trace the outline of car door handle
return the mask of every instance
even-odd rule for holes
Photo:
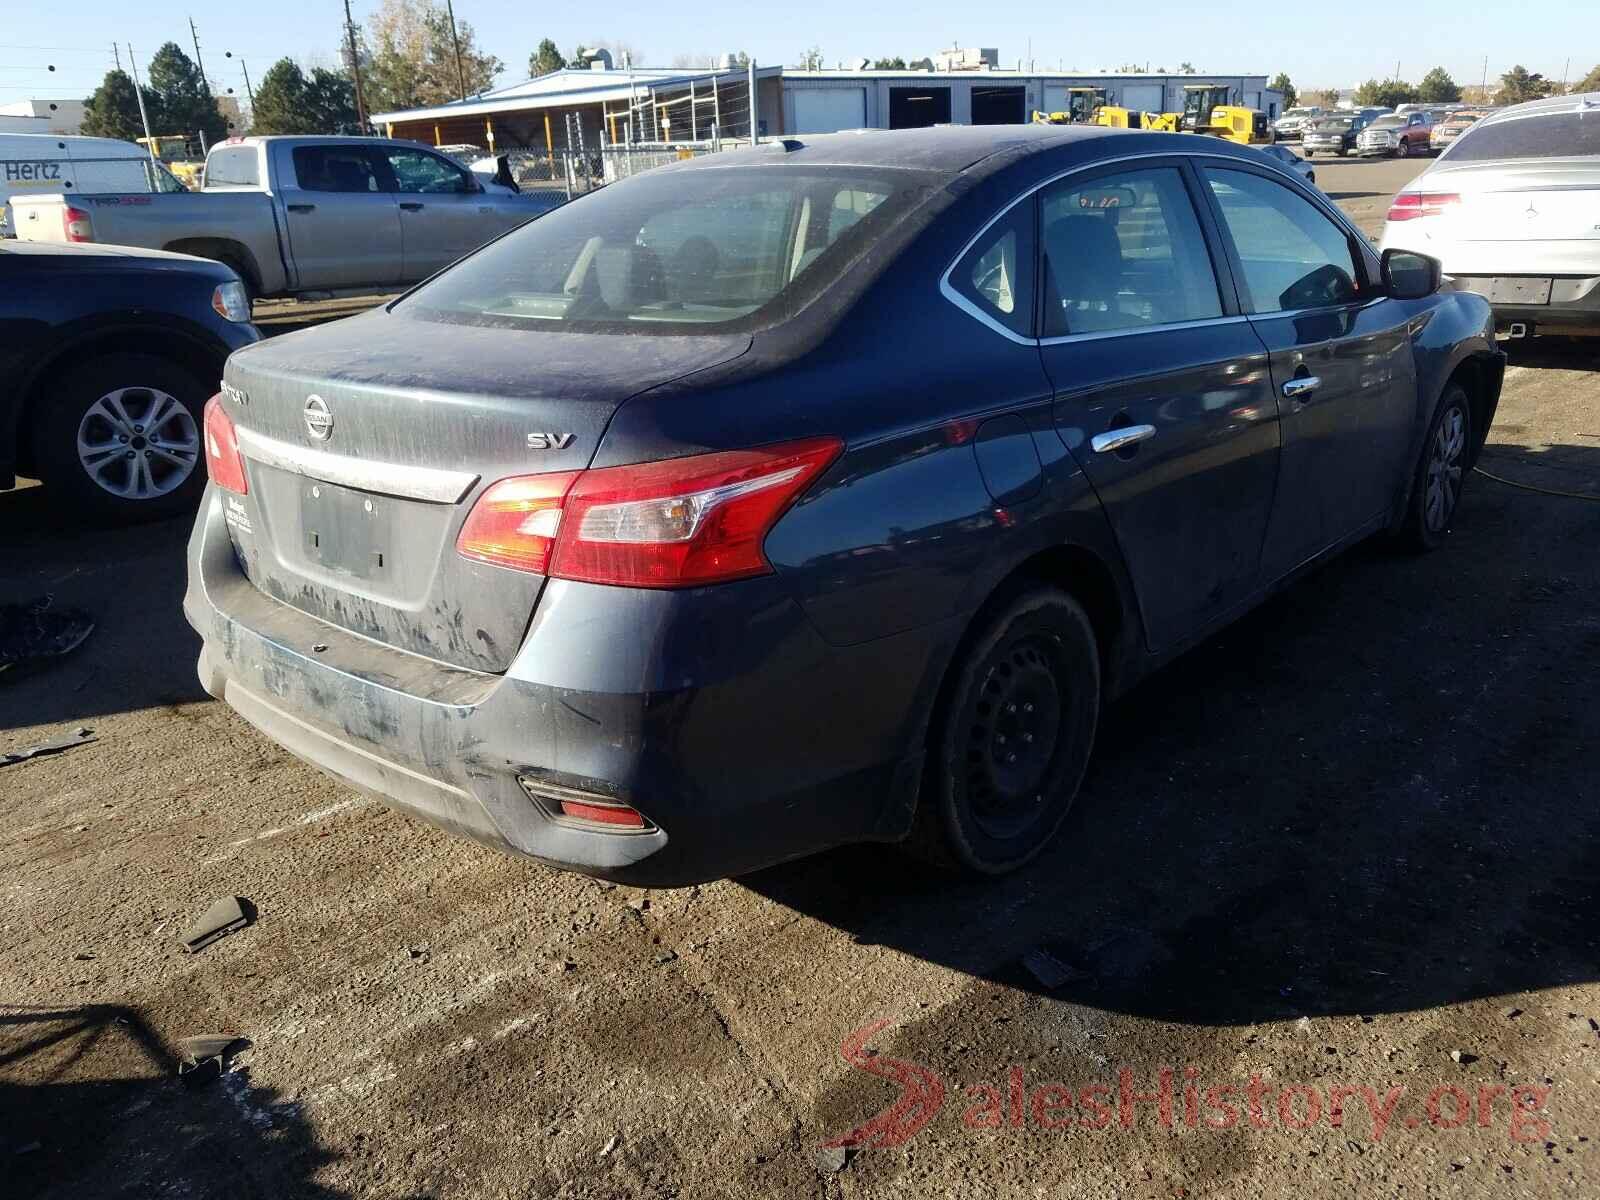
[[[1141,424],[1120,427],[1098,434],[1090,439],[1091,449],[1097,453],[1114,452],[1152,438],[1157,433],[1155,425]]]
[[[1285,398],[1294,399],[1305,397],[1317,391],[1321,385],[1320,377],[1307,375],[1290,379],[1282,385],[1282,393]]]
[[[315,210],[315,204],[309,203],[291,203],[286,206],[289,212],[296,213],[309,213]]]
[[[425,206],[420,202],[401,202],[399,206],[402,210],[412,212],[421,211]]]

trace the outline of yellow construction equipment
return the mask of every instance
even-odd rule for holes
[[[1205,134],[1246,145],[1265,144],[1276,140],[1264,112],[1228,103],[1230,92],[1228,86],[1206,84],[1185,86],[1185,102],[1179,126],[1182,131]]]
[[[1141,113],[1141,128],[1149,131],[1166,132],[1177,132],[1179,128],[1181,113],[1169,112],[1158,113],[1152,112]]]
[[[1173,113],[1142,112],[1111,105],[1102,105],[1096,110],[1091,123],[1104,127],[1163,132],[1177,132],[1178,120],[1181,114]]]
[[[1033,122],[1041,124],[1082,124],[1093,123],[1097,110],[1106,105],[1109,98],[1108,89],[1088,87],[1073,87],[1065,89],[1067,106],[1065,110],[1048,112],[1035,111],[1032,115]]]

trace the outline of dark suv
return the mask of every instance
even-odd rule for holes
[[[203,640],[198,671],[206,688],[293,752],[391,803],[502,847],[569,868],[638,882],[679,883],[736,873],[846,841],[905,842],[932,861],[991,874],[1023,864],[1059,829],[1090,755],[1104,703],[1325,556],[1385,529],[1428,547],[1443,538],[1499,397],[1502,363],[1483,298],[1439,289],[1437,264],[1414,253],[1381,258],[1327,199],[1248,148],[1201,136],[1042,126],[937,128],[797,138],[658,168],[586,196],[491,244],[384,309],[237,353],[204,422],[212,484],[193,533],[185,611]]]
[[[1307,124],[1302,131],[1302,152],[1307,159],[1313,158],[1317,153],[1332,153],[1342,158],[1356,151],[1358,137],[1373,118],[1363,114],[1356,113],[1325,116]]]
[[[259,340],[243,285],[232,269],[206,259],[129,247],[0,241],[0,488],[14,486],[17,473],[40,479],[79,513],[113,522],[166,517],[193,508],[204,486],[199,429],[205,400],[216,390],[228,353]]]

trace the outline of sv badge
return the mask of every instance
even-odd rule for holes
[[[570,433],[559,433],[531,432],[526,435],[526,447],[531,450],[566,449],[575,441],[575,435]]]

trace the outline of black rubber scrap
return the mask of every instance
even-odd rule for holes
[[[95,619],[82,609],[55,606],[51,596],[45,595],[26,602],[0,605],[0,676],[9,668],[65,655],[79,647],[95,629]]]
[[[186,930],[181,938],[186,953],[195,953],[223,937],[251,924],[254,916],[254,908],[247,899],[235,896],[226,896],[215,901],[203,916]]]

